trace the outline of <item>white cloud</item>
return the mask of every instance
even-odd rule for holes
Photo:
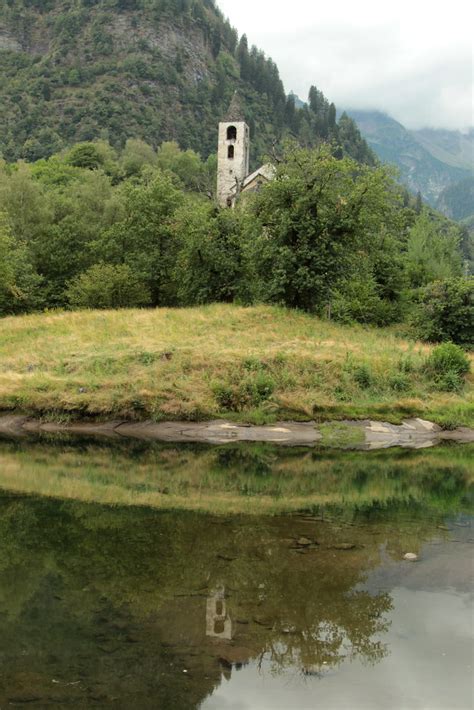
[[[474,125],[473,106],[473,80],[472,29],[474,16],[469,0],[457,0],[436,4],[430,0],[400,0],[389,5],[379,0],[345,0],[318,2],[305,0],[217,0],[218,5],[240,33],[246,32],[250,44],[255,44],[276,61],[287,90],[292,89],[305,99],[310,85],[314,84],[339,106],[385,110],[409,128],[428,126],[463,129]]]

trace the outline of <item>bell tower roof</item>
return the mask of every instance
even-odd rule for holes
[[[245,117],[240,96],[237,90],[234,93],[228,109],[223,119],[223,122],[245,122]]]

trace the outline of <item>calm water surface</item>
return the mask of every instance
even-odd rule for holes
[[[472,707],[472,542],[472,449],[447,448],[430,452],[338,453],[278,450],[267,447],[206,447],[140,446],[115,448],[109,445],[42,440],[31,442],[0,442],[0,707],[54,707],[203,710],[345,709],[468,710]],[[97,503],[112,486],[122,503],[122,490],[171,497],[177,490],[191,498],[200,490],[209,512]],[[238,510],[239,495],[245,511],[249,498],[266,506],[273,495],[279,506],[278,515],[212,514],[209,490],[220,507],[224,496]],[[330,500],[301,511],[292,510],[291,495]],[[62,480],[64,500],[44,496],[49,474],[51,486]],[[402,559],[407,551],[419,555],[417,563]]]

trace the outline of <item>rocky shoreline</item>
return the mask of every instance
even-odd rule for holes
[[[126,438],[165,442],[222,444],[232,442],[263,442],[292,446],[312,446],[319,445],[338,448],[370,450],[394,447],[421,448],[434,446],[446,440],[462,443],[474,443],[474,429],[462,427],[451,431],[444,430],[434,423],[420,419],[409,419],[399,425],[369,420],[319,423],[313,422],[282,422],[272,425],[261,426],[240,424],[222,420],[207,422],[129,422],[125,421],[61,423],[47,422],[21,415],[5,414],[0,416],[0,436],[19,437],[44,433],[115,438]]]

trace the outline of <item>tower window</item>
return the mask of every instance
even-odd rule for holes
[[[236,140],[237,138],[237,130],[235,126],[229,126],[227,129],[227,140]]]
[[[229,159],[233,159],[234,157],[234,147],[233,145],[229,145],[228,148],[228,157]]]

